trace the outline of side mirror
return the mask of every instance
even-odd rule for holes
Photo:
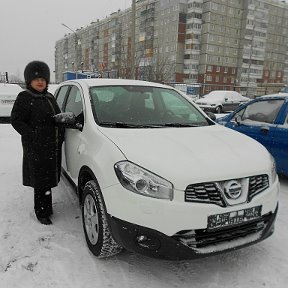
[[[67,128],[77,129],[82,130],[83,126],[81,123],[77,122],[75,114],[72,112],[64,112],[62,113],[61,113],[54,115],[55,122],[60,126]]]
[[[214,121],[216,120],[216,117],[214,113],[209,111],[206,112],[206,113],[209,118]]]
[[[241,124],[241,117],[242,116],[238,115],[235,117],[235,121],[238,126],[242,125]]]

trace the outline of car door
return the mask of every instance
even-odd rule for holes
[[[237,108],[239,107],[241,100],[241,95],[239,95],[235,93],[232,94],[232,92],[229,96],[230,99],[229,104],[229,111],[233,111]]]
[[[65,161],[64,165],[66,166],[66,171],[70,177],[76,181],[78,175],[80,164],[80,159],[81,155],[84,150],[85,146],[84,142],[83,134],[82,130],[71,128],[66,128],[65,134],[64,149]],[[80,88],[75,85],[72,85],[66,100],[63,106],[63,112],[73,112],[75,115],[78,122],[84,125],[84,105],[83,96]]]
[[[223,112],[233,111],[235,109],[232,109],[233,105],[233,100],[231,96],[232,95],[230,95],[227,93],[225,93],[222,105],[223,107]]]
[[[63,113],[64,110],[64,107],[65,101],[69,92],[71,88],[71,86],[69,85],[63,85],[65,86],[61,86],[56,92],[55,96],[57,103]],[[62,147],[62,166],[65,171],[67,171],[65,156],[65,147],[64,149],[65,143]]]
[[[272,154],[276,160],[278,172],[282,173],[288,176],[288,102],[286,102],[281,109],[276,120],[277,126],[273,137],[273,141],[271,149]]]
[[[238,131],[249,136],[253,138],[259,142],[267,148],[275,158],[275,151],[273,148],[275,134],[278,128],[277,127],[276,121],[279,111],[283,104],[283,100],[267,100],[263,99],[258,101],[251,103],[245,106],[234,115],[231,120],[226,125],[226,126]]]

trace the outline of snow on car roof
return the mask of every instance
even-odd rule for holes
[[[49,92],[54,95],[55,92],[58,87],[58,84],[49,84],[48,87],[48,92]]]
[[[214,90],[216,91],[212,91],[207,94],[207,96],[210,95],[214,97],[218,95],[220,96],[221,94],[221,96],[228,95],[235,95],[239,96],[240,95],[241,97],[241,94],[235,91],[219,90]]]
[[[279,93],[277,94],[269,94],[257,97],[256,99],[261,98],[283,98],[283,97],[288,98],[288,93]]]
[[[118,85],[134,85],[149,86],[158,87],[169,88],[173,89],[172,87],[165,85],[153,82],[144,81],[140,80],[122,79],[115,79],[99,78],[96,78],[92,79],[79,79],[65,81],[68,83],[68,82],[72,82],[85,83],[88,87],[95,86],[102,86],[113,85],[111,86]]]
[[[2,83],[0,83],[0,94],[3,95],[16,95],[23,90],[18,84]]]

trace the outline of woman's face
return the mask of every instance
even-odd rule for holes
[[[31,87],[37,91],[39,92],[43,92],[46,88],[47,87],[47,83],[45,79],[43,78],[36,78],[31,81]]]

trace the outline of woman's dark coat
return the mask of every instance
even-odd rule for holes
[[[64,136],[63,128],[58,128],[55,123],[53,116],[61,112],[54,97],[46,91],[42,94],[36,91],[27,90],[19,93],[13,107],[11,114],[11,124],[21,136],[23,151],[23,185],[33,187],[37,189],[49,189],[56,186],[59,182],[61,169],[61,147],[63,142]]]

